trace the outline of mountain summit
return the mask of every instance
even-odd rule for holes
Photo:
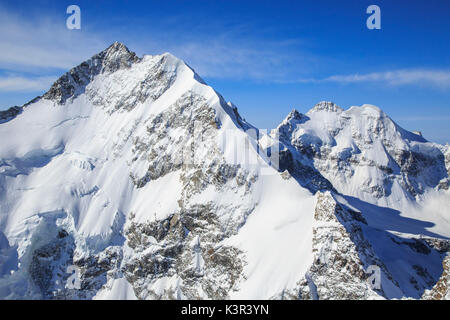
[[[78,66],[66,73],[55,82],[47,93],[43,95],[43,98],[55,101],[59,104],[63,104],[68,98],[73,98],[82,93],[84,89],[95,76],[102,73],[112,73],[121,69],[130,68],[133,63],[140,61],[134,52],[130,52],[124,44],[117,42],[115,42],[105,50],[97,54],[90,59],[82,63]]]
[[[401,128],[377,107],[366,105],[345,110],[330,102],[321,102],[304,115],[294,109],[281,124],[268,135],[260,137],[261,132],[240,117],[237,107],[229,103],[181,60],[170,54],[138,56],[117,42],[60,77],[45,94],[22,106],[0,113],[0,137],[8,137],[0,143],[0,298],[11,299],[332,299],[448,298],[448,258],[450,229],[448,212],[441,210],[449,207],[449,149]]]

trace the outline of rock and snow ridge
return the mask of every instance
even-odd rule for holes
[[[24,105],[0,113],[0,146],[0,297],[6,299],[34,298],[39,299],[340,299],[419,298],[445,298],[448,293],[448,259],[444,260],[449,248],[449,149],[401,128],[377,107],[366,105],[345,110],[330,102],[321,102],[305,115],[294,110],[271,134],[258,139],[259,130],[241,118],[236,108],[211,88],[185,63],[170,54],[137,56],[120,43],[114,44],[66,73],[54,83],[48,92]],[[380,272],[380,287],[374,287],[367,272],[369,266],[376,266]],[[80,289],[70,286],[68,266],[78,270]],[[278,163],[270,161],[276,149],[280,150]]]

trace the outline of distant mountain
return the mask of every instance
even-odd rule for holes
[[[0,112],[0,224],[0,299],[368,299],[401,298],[448,299],[450,232],[449,149],[401,128],[377,107],[366,105],[345,110],[330,102],[321,102],[304,115],[294,110],[276,129],[266,135],[241,118],[236,107],[211,88],[185,63],[170,54],[138,56],[118,42],[66,73],[54,83],[48,92],[25,105]]]

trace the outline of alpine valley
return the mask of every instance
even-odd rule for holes
[[[304,115],[294,109],[277,128],[266,134],[243,119],[235,106],[210,87],[185,63],[170,54],[138,56],[117,42],[59,78],[46,93],[25,104],[0,112],[0,299],[449,299],[450,263],[450,149],[400,127],[381,110],[373,105],[354,106],[345,110],[330,102],[320,102]]]

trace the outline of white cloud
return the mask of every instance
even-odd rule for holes
[[[402,70],[398,70],[382,72],[376,72],[363,74],[335,75],[320,80],[314,79],[304,79],[299,82],[327,82],[350,83],[362,83],[366,82],[379,83],[384,83],[392,86],[409,85],[423,85],[430,86],[442,89],[450,89],[450,70],[417,69],[404,69]]]
[[[65,25],[65,21],[50,16],[29,14],[22,16],[10,10],[3,8],[0,4],[0,69],[3,69],[3,73],[0,77],[0,92],[35,92],[48,90],[57,77],[63,73],[104,48],[109,45],[96,34],[88,32],[68,30]]]
[[[304,82],[320,83],[325,82],[348,83],[381,83],[394,86],[405,85],[425,85],[446,89],[450,88],[450,70],[409,69],[361,74],[335,75],[320,79],[315,78],[296,80],[303,74],[309,74],[318,68],[323,70],[323,65],[331,65],[329,58],[316,56],[301,50],[303,44],[300,39],[281,40],[253,39],[245,26],[236,26],[220,33],[208,32],[207,28],[186,32],[182,27],[178,27],[176,22],[162,30],[156,26],[152,29],[145,29],[146,37],[142,37],[143,29],[131,33],[109,24],[106,30],[84,28],[83,24],[80,30],[67,30],[64,19],[48,16],[35,16],[29,14],[25,17],[4,8],[0,4],[0,69],[13,71],[16,75],[20,72],[37,74],[41,76],[60,74],[104,49],[115,40],[126,39],[125,44],[139,53],[155,54],[168,51],[183,59],[203,77],[230,79],[241,79],[281,83]],[[27,85],[22,88],[33,87],[31,83],[38,85],[35,79],[30,78]],[[22,75],[23,80],[28,77]]]
[[[46,16],[22,16],[8,10],[0,6],[0,41],[2,49],[0,52],[0,68],[17,71],[24,70],[49,68],[64,69],[68,69],[79,63],[96,52],[105,48],[106,42],[95,34],[89,32],[68,30],[65,25],[65,21],[56,19]]]
[[[185,61],[201,76],[222,79],[242,79],[269,82],[283,81],[287,79],[293,80],[303,71],[308,70],[317,59],[312,55],[301,51],[302,42],[298,39],[280,40],[257,39],[247,35],[245,31],[237,27],[218,33],[208,33],[204,31],[194,33],[173,32],[175,31],[153,32],[148,38],[135,41],[140,52],[147,53],[168,51]]]
[[[17,74],[21,72],[41,75],[60,74],[104,49],[115,40],[123,40],[130,49],[142,54],[153,54],[169,52],[184,60],[203,77],[234,79],[244,79],[271,82],[295,78],[300,73],[296,71],[307,69],[314,57],[307,54],[302,55],[298,54],[299,40],[280,40],[254,39],[248,36],[245,27],[238,26],[219,33],[212,33],[205,29],[187,32],[175,24],[169,28],[162,30],[156,26],[150,29],[145,29],[145,37],[142,36],[143,29],[131,33],[109,24],[107,30],[102,30],[100,22],[97,29],[86,29],[82,23],[81,30],[68,30],[63,19],[49,15],[34,15],[28,12],[25,17],[0,6],[0,68]]]
[[[236,79],[249,79],[267,81],[273,81],[293,77],[292,68],[289,68],[285,61],[296,61],[295,57],[291,56],[288,50],[283,50],[280,43],[254,43],[250,45],[242,43],[242,40],[238,39],[230,40],[215,39],[207,42],[192,42],[173,45],[171,49],[175,55],[181,57],[197,71],[200,75],[204,77]],[[303,65],[297,60],[298,66]]]
[[[42,77],[28,78],[17,76],[9,76],[5,77],[0,77],[0,91],[7,92],[35,92],[40,91],[47,90],[56,79],[56,77]]]

